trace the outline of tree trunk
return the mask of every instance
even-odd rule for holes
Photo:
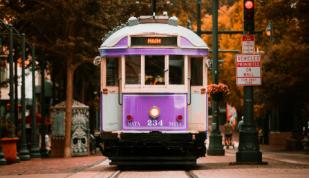
[[[72,113],[73,95],[73,83],[74,77],[73,79],[74,72],[74,68],[71,62],[73,57],[71,56],[67,63],[67,77],[66,96],[66,102],[65,121],[65,137],[64,156],[66,158],[71,157],[71,133],[72,117]]]

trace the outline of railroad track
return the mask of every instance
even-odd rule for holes
[[[120,174],[123,173],[124,173],[124,171],[118,170],[114,172],[107,178],[119,178]],[[198,176],[193,173],[194,172],[187,170],[189,171],[184,171],[186,175],[190,178],[198,178]]]
[[[118,170],[114,172],[107,178],[117,178],[121,172],[122,171]]]
[[[190,178],[198,178],[197,174],[196,176],[192,171],[185,171],[186,175]]]

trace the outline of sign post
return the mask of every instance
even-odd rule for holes
[[[239,143],[238,152],[236,152],[236,164],[263,164],[266,162],[262,162],[262,152],[260,152],[256,127],[254,119],[254,112],[253,107],[254,103],[253,90],[253,86],[261,84],[260,58],[261,57],[253,52],[255,52],[254,47],[254,7],[255,5],[254,0],[244,0],[244,33],[242,46],[243,54],[236,56],[237,69],[237,84],[244,86],[244,122],[240,130],[239,137]]]

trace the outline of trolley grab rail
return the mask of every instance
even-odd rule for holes
[[[191,105],[192,92],[191,91],[191,78],[190,77],[188,78],[189,84],[189,104],[187,101],[187,105]]]
[[[121,82],[122,78],[119,78],[118,81],[118,104],[121,105],[122,105],[122,99],[121,101],[122,96],[121,91]]]

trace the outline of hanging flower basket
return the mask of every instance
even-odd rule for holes
[[[222,83],[218,83],[220,84],[211,84],[207,86],[207,93],[210,94],[213,99],[219,101],[217,100],[221,100],[225,98],[229,95],[230,92],[228,86]]]

